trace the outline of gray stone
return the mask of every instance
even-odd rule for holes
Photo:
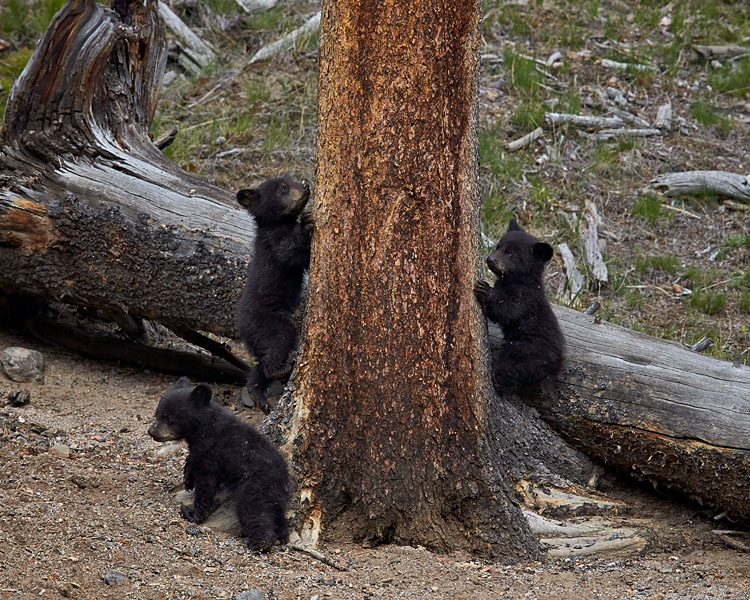
[[[6,376],[12,381],[25,383],[33,381],[43,383],[44,381],[44,372],[45,368],[43,355],[37,351],[19,347],[6,347],[0,355],[0,363]]]
[[[264,595],[262,591],[258,589],[252,589],[248,591],[242,592],[236,595],[234,600],[264,600]]]
[[[104,582],[108,585],[113,585],[120,582],[124,581],[127,577],[125,573],[118,571],[110,571],[105,574],[103,578]]]
[[[51,446],[49,452],[54,455],[66,458],[70,456],[70,449],[67,445],[60,443],[56,443]]]

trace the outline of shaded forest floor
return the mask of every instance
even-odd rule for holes
[[[750,44],[750,14],[727,2],[541,1],[502,2],[483,2],[483,56],[479,86],[481,167],[484,231],[490,241],[498,238],[513,213],[536,235],[554,244],[567,243],[578,260],[586,285],[575,298],[565,298],[563,263],[558,256],[548,271],[548,292],[556,300],[581,309],[599,299],[602,318],[655,335],[691,344],[706,334],[715,340],[710,354],[750,362],[750,213],[729,209],[720,198],[702,195],[673,199],[640,192],[656,173],[700,169],[750,173],[750,57],[705,61],[694,52],[695,44]],[[243,591],[259,590],[263,598],[587,598],[658,599],[749,598],[749,556],[726,547],[710,529],[738,527],[688,503],[680,504],[608,476],[607,492],[631,505],[622,521],[642,523],[649,533],[646,549],[636,556],[552,560],[509,567],[484,563],[467,556],[437,556],[421,548],[328,546],[323,551],[349,570],[339,572],[305,555],[286,550],[260,555],[248,553],[236,539],[187,525],[179,516],[172,495],[180,481],[185,449],[157,445],[145,433],[159,396],[173,378],[90,361],[39,346],[49,359],[45,384],[14,384],[0,377],[0,405],[9,392],[25,388],[32,394],[28,407],[0,406],[0,595],[7,597],[233,598]],[[301,24],[320,7],[315,2],[282,2],[269,12],[248,16],[234,12],[234,2],[173,3],[179,14],[218,50],[219,60],[198,76],[187,74],[170,59],[171,82],[164,87],[153,127],[154,136],[177,124],[181,133],[165,152],[191,172],[232,190],[284,172],[312,179],[315,153],[316,35],[300,39],[293,50],[253,66],[247,60],[259,48]],[[544,111],[604,116],[619,110],[652,123],[660,104],[672,103],[672,126],[657,137],[595,141],[576,128],[545,128],[543,138],[515,153],[504,145],[542,125]],[[30,54],[34,36],[31,14],[13,30],[5,7],[0,42],[0,101]],[[608,283],[597,283],[582,262],[581,225],[588,200],[602,217],[600,244],[609,274]],[[608,68],[602,59],[647,65],[650,71]],[[35,344],[0,330],[0,346]],[[219,399],[236,402],[237,388],[219,388]],[[117,570],[126,578],[109,586],[103,577]],[[561,58],[550,66],[536,67],[559,50]],[[243,416],[258,421],[256,411],[242,411]]]

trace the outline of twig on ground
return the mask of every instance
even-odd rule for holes
[[[299,544],[289,543],[287,547],[293,550],[306,554],[339,571],[348,571],[346,567],[340,565],[323,554],[317,551]]]
[[[683,214],[692,218],[698,219],[702,218],[700,216],[685,209],[667,204],[663,204],[662,206],[667,209],[676,212]]]
[[[635,63],[628,63],[620,62],[608,59],[601,59],[602,66],[615,69],[622,71],[627,71],[629,70],[639,72],[654,72],[658,70],[654,66]]]
[[[517,139],[506,144],[506,149],[510,151],[515,151],[526,146],[531,143],[542,137],[544,132],[542,127],[538,127],[538,128],[520,138]]]

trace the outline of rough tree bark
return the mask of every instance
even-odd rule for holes
[[[515,467],[526,473],[541,451],[534,447],[537,430],[505,403],[492,415],[489,402],[492,397],[483,317],[473,295],[473,283],[479,275],[479,214],[475,108],[479,2],[475,0],[358,1],[324,2],[321,31],[318,100],[319,129],[314,207],[316,226],[311,267],[306,333],[298,363],[288,447],[295,465],[300,504],[298,516],[304,535],[314,541],[323,529],[324,536],[358,541],[421,544],[438,550],[464,549],[507,560],[535,557],[538,548],[519,510],[508,475]],[[537,434],[551,456],[555,454],[580,478],[589,465],[583,457],[565,449],[546,432]]]
[[[111,10],[92,0],[70,0],[55,17],[9,97],[0,138],[0,291],[44,298],[152,319],[166,324],[227,334],[235,331],[235,305],[241,289],[254,232],[252,217],[234,205],[231,193],[191,176],[165,157],[148,136],[166,60],[166,40],[156,1],[136,2],[113,0]]]

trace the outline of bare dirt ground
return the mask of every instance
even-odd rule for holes
[[[606,485],[609,495],[629,503],[630,510],[614,520],[642,527],[649,544],[637,555],[558,559],[508,566],[484,562],[468,555],[438,555],[421,548],[390,546],[369,548],[331,543],[320,549],[345,570],[339,571],[307,555],[278,547],[268,554],[250,553],[239,539],[190,524],[181,518],[173,494],[181,484],[185,448],[158,444],[145,434],[159,396],[174,378],[88,360],[0,331],[0,348],[19,345],[43,351],[47,362],[45,383],[19,384],[0,377],[0,598],[236,598],[252,599],[373,598],[446,598],[482,600],[498,598],[615,599],[750,599],[750,555],[726,546],[711,528],[736,528],[736,524],[711,518],[714,513],[673,501],[611,479]],[[5,400],[10,391],[30,391],[30,404],[12,408]],[[231,406],[236,399],[237,388],[216,386],[216,396]],[[257,423],[261,413],[245,410],[241,415]]]

